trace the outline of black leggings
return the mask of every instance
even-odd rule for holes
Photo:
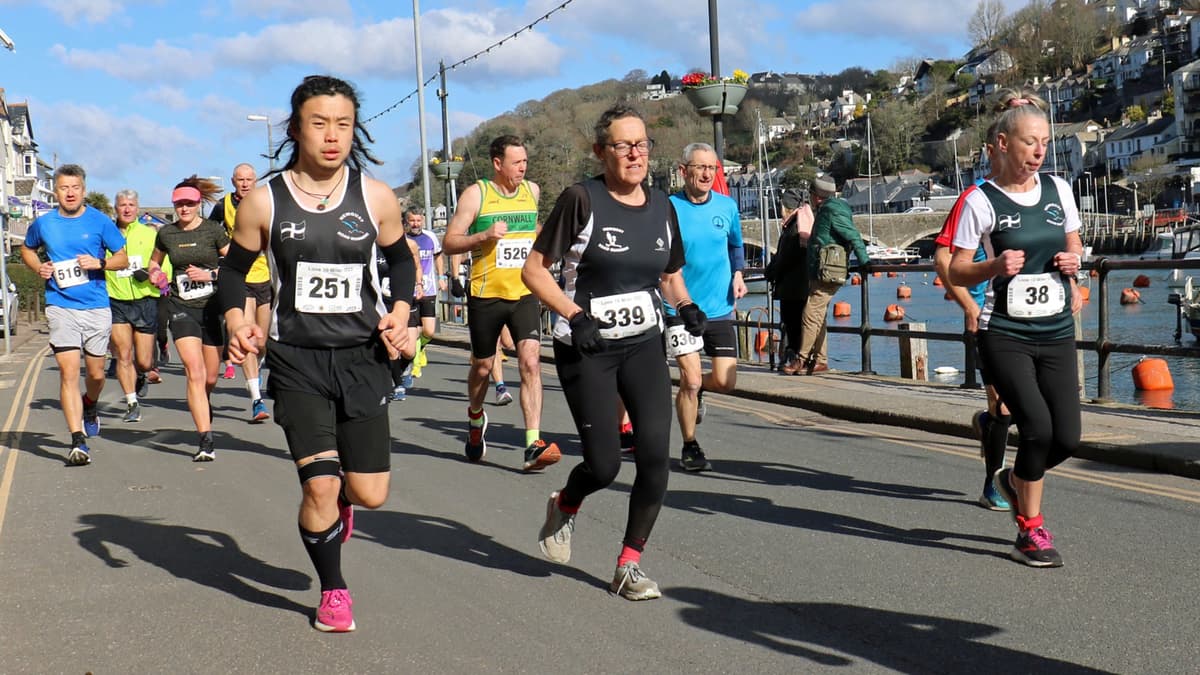
[[[803,318],[807,297],[797,300],[780,300],[780,319],[783,324],[785,343],[785,348],[794,352],[798,351],[802,340]]]
[[[1040,481],[1047,471],[1074,455],[1080,444],[1081,418],[1075,343],[1073,338],[1042,342],[1026,341],[990,331],[981,331],[979,335],[981,357],[1000,398],[1010,410],[1013,422],[1017,425],[1020,439],[1014,469],[1015,476],[1027,481]]]
[[[593,356],[583,356],[573,347],[554,340],[557,373],[580,437],[583,459],[571,472],[562,494],[563,505],[578,506],[589,495],[607,487],[616,479],[622,462],[619,436],[618,395],[627,407],[634,430],[636,476],[632,487],[624,543],[639,550],[648,538],[660,511],[668,483],[670,429],[672,422],[671,382],[661,335],[630,345],[620,345],[610,341],[608,350]]]

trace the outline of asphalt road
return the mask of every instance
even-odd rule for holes
[[[1200,653],[1194,644],[1200,486],[1189,480],[1073,460],[1049,477],[1045,511],[1067,566],[1035,571],[1007,559],[1015,529],[1008,517],[976,506],[983,471],[975,445],[962,439],[881,426],[852,425],[797,409],[712,395],[699,436],[716,470],[698,475],[673,471],[667,501],[643,560],[643,569],[663,587],[663,599],[633,604],[606,592],[619,550],[633,465],[627,462],[615,486],[587,500],[578,519],[572,561],[564,567],[542,559],[535,541],[548,493],[560,486],[580,455],[552,366],[546,370],[545,436],[564,447],[564,461],[537,476],[520,473],[523,431],[519,407],[490,407],[489,456],[480,467],[463,461],[465,352],[438,347],[409,401],[390,404],[394,445],[391,499],[381,510],[357,513],[355,536],[343,550],[345,573],[354,597],[357,633],[325,636],[310,628],[317,582],[296,533],[297,480],[276,424],[248,425],[248,403],[240,381],[220,381],[215,399],[217,461],[192,464],[195,437],[184,403],[182,370],[171,365],[145,402],[142,423],[121,424],[118,387],[110,380],[91,467],[64,467],[66,435],[57,403],[57,374],[39,339],[0,365],[0,413],[6,442],[0,453],[0,671],[7,673],[234,673],[695,672],[784,673],[811,672],[1200,672]]]

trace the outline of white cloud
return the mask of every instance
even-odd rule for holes
[[[51,0],[40,3],[45,7],[59,15],[67,24],[74,25],[80,20],[91,24],[102,23],[112,16],[122,12],[126,3],[119,0]]]
[[[210,57],[203,51],[196,53],[186,49],[169,45],[164,40],[158,40],[152,46],[120,45],[114,50],[107,51],[71,49],[61,44],[54,44],[50,53],[65,65],[79,69],[96,69],[118,79],[140,81],[185,81],[207,76],[212,72],[213,66]]]
[[[275,17],[297,17],[308,18],[322,16],[341,16],[350,15],[352,11],[349,4],[346,0],[238,0],[231,3],[231,11],[236,16]]]

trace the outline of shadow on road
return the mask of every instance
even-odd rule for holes
[[[274,608],[293,611],[309,617],[312,610],[285,597],[261,590],[244,582],[242,578],[284,590],[295,591],[309,590],[312,582],[307,575],[297,571],[273,566],[242,551],[233,538],[226,533],[183,526],[158,523],[150,519],[134,518],[110,514],[83,514],[78,520],[85,528],[74,533],[81,547],[104,561],[111,568],[118,569],[130,566],[128,561],[118,557],[110,550],[110,545],[126,549],[146,563],[156,566],[180,579],[184,579],[228,593],[242,600]]]
[[[979,641],[1001,633],[1001,628],[981,623],[832,603],[766,602],[737,598],[705,589],[685,587],[664,589],[665,596],[690,606],[680,610],[680,617],[697,628],[811,661],[822,666],[852,666],[852,656],[901,673],[1006,672],[1074,674],[1097,674],[1105,671]],[[796,673],[813,669],[797,663]]]
[[[829,472],[802,466],[767,462],[755,462],[739,460],[712,459],[714,471],[699,474],[708,479],[731,480],[777,486],[792,486],[820,490],[905,499],[958,502],[965,496],[963,492],[930,487],[860,480],[853,476]]]

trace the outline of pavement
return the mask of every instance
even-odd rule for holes
[[[986,406],[983,389],[965,389],[960,386],[833,370],[810,376],[784,376],[760,365],[739,364],[737,386],[730,396],[802,408],[851,423],[879,424],[969,438],[975,437],[971,424],[973,414]],[[1077,457],[1116,465],[1200,479],[1200,411],[1161,410],[1122,404],[1085,402],[1082,406],[1082,439]],[[433,343],[469,350],[469,336],[464,325],[442,323]],[[551,347],[543,346],[542,361],[552,363],[554,359]],[[1016,445],[1017,437],[1014,427],[1009,444]]]

